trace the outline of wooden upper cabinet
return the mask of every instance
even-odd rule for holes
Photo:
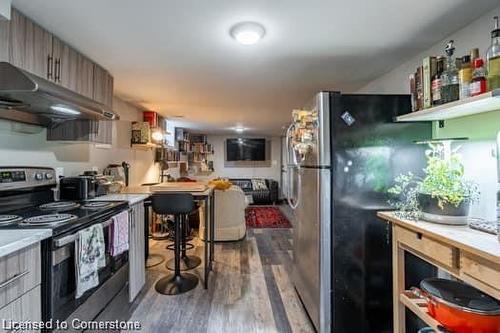
[[[10,21],[2,20],[0,20],[0,61],[8,62],[10,59],[9,60],[10,46]]]
[[[28,71],[40,77],[50,80],[54,80],[54,64],[52,54],[52,35],[47,31],[15,10],[12,10],[10,29],[10,62],[15,65]]]
[[[93,99],[111,108],[113,100],[113,85],[114,87],[113,77],[103,68],[95,63],[94,68],[94,72],[93,76],[94,82],[93,86],[94,88],[93,95]]]
[[[76,83],[76,92],[80,94],[89,98],[93,99],[93,93],[94,87],[93,89],[94,79],[93,81],[94,63],[83,55],[79,53],[77,56],[77,65],[78,79]]]
[[[70,46],[62,41],[56,37],[53,37],[53,47],[54,69],[54,74],[55,82],[73,91],[77,91],[77,84],[79,75],[78,70],[78,52]]]
[[[107,72],[106,79],[106,92],[105,96],[106,96],[104,103],[106,105],[111,108],[113,107],[114,86],[114,79],[112,75]]]
[[[10,42],[9,61],[15,66],[22,68],[24,68],[26,61],[26,54],[25,50],[26,46],[26,34],[27,18],[16,10],[12,9],[11,13],[10,28]]]
[[[27,19],[26,32],[26,46],[25,51],[26,57],[25,59],[26,63],[24,68],[37,76],[45,78],[49,80],[54,80],[54,66],[52,54],[52,35],[47,31],[31,21]]]

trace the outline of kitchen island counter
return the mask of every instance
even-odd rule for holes
[[[42,229],[10,230],[6,229],[0,231],[0,257],[6,256],[11,254],[17,251],[39,242],[47,238],[51,237],[53,231],[49,229]]]

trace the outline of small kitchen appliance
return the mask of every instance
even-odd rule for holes
[[[85,200],[92,199],[96,197],[97,187],[97,182],[95,177],[89,176],[79,176],[77,177],[64,177],[60,179],[60,185],[59,183],[60,191],[60,199],[65,200]]]

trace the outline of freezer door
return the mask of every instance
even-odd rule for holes
[[[330,332],[330,318],[331,314],[330,305],[330,246],[331,242],[330,233],[330,169],[306,168],[299,168],[300,186],[300,196],[299,203],[296,209],[296,224],[294,228],[294,241],[293,245],[294,265],[293,280],[297,291],[314,325],[319,332]]]

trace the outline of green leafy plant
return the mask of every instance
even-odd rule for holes
[[[459,147],[451,151],[450,144],[439,144],[429,144],[430,149],[426,150],[427,166],[423,171],[425,175],[423,179],[411,173],[399,175],[395,180],[395,185],[387,191],[397,199],[389,201],[393,206],[400,211],[409,214],[418,214],[419,209],[418,200],[418,194],[426,194],[438,200],[438,206],[442,209],[449,204],[457,207],[464,202],[468,202],[472,203],[477,201],[479,197],[479,193],[477,185],[464,177],[464,167],[460,155],[456,152],[461,148]]]

